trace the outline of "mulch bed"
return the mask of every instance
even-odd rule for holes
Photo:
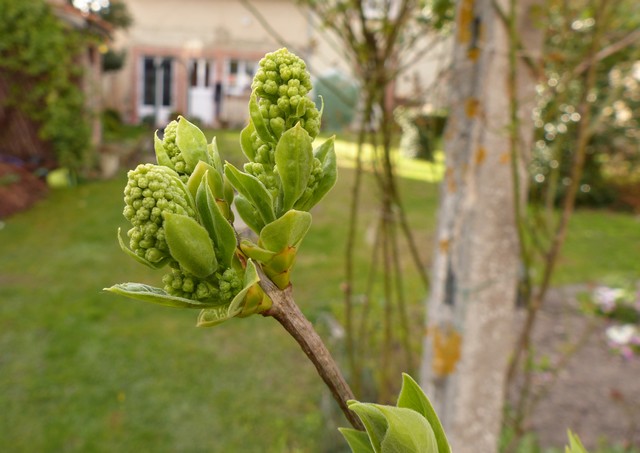
[[[0,219],[6,218],[17,212],[25,210],[46,195],[48,191],[48,187],[44,180],[35,175],[31,170],[26,167],[0,162]]]

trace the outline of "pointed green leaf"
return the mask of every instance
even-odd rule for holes
[[[290,210],[280,218],[266,225],[260,233],[260,242],[263,247],[274,252],[279,252],[288,247],[298,247],[308,231],[311,225],[312,217],[310,213],[304,211]]]
[[[129,256],[138,262],[147,266],[153,269],[159,269],[166,265],[168,261],[168,257],[166,257],[157,262],[151,262],[142,257],[141,257],[127,247],[122,238],[121,233],[121,229],[119,228],[117,233],[118,237],[118,241],[121,249]]]
[[[565,447],[565,453],[588,453],[578,436],[569,429],[567,433],[569,440],[569,446]]]
[[[324,162],[328,154],[332,151],[335,155],[335,134],[323,142],[320,146],[316,147],[313,151],[313,156],[317,158],[322,162]]]
[[[243,288],[234,298],[231,303],[229,307],[229,312],[232,313],[238,314],[242,311],[244,299],[247,293],[252,286],[260,281],[255,264],[250,258],[247,262],[243,283]]]
[[[211,190],[215,198],[221,200],[225,198],[224,190],[223,175],[213,168],[212,170],[208,171],[206,175],[207,177],[207,183]]]
[[[202,182],[204,175],[210,170],[212,174],[218,173],[214,168],[214,167],[203,161],[199,161],[195,168],[189,177],[186,186],[193,198],[195,199],[198,189]],[[220,177],[217,181],[212,178],[209,179],[209,183],[214,194],[218,193],[222,194],[222,178]]]
[[[240,142],[241,148],[246,157],[252,162],[255,160],[255,150],[253,149],[253,145],[251,137],[252,133],[256,130],[251,122],[240,132]]]
[[[369,436],[364,432],[349,428],[337,428],[342,434],[344,436],[352,451],[352,453],[374,453],[374,450],[369,439]]]
[[[229,207],[232,205],[234,200],[235,194],[233,187],[229,182],[226,177],[223,177],[223,197],[224,199],[227,203]]]
[[[250,229],[257,234],[264,228],[265,224],[258,212],[255,208],[247,199],[240,195],[237,195],[234,200],[237,211],[241,218]]]
[[[305,101],[304,103],[304,99],[301,99],[299,103],[297,104],[296,109],[296,117],[301,118],[303,117],[306,112],[306,109],[307,105]]]
[[[321,121],[323,114],[325,105],[324,100],[322,96],[318,96],[320,100],[321,104],[321,108],[320,108],[318,117],[318,121]]]
[[[196,200],[196,206],[200,219],[202,225],[207,231],[211,240],[214,241],[214,247],[215,249],[217,238],[213,215],[213,211],[218,209],[215,200],[207,196],[207,192],[211,192],[204,179],[202,180],[200,185],[198,188],[195,200]]]
[[[296,126],[286,131],[277,143],[275,151],[275,161],[278,173],[282,182],[283,200],[283,204],[281,208],[281,212],[285,212],[292,208],[294,204],[304,192],[308,183],[312,167],[313,152],[312,149],[312,139],[299,123]]]
[[[234,188],[247,200],[254,206],[265,224],[275,220],[275,215],[273,211],[273,200],[271,195],[264,185],[254,176],[240,171],[228,162],[225,165],[225,175]]]
[[[250,258],[258,262],[265,263],[271,260],[276,254],[276,252],[270,251],[260,247],[255,244],[247,239],[243,239],[240,244],[240,248],[245,255]]]
[[[360,403],[356,401],[348,401],[349,409],[355,412],[363,422],[367,433],[370,439],[370,442],[375,453],[381,453],[382,449],[381,445],[386,433],[388,426],[387,420],[381,411],[371,403]]]
[[[266,143],[275,143],[276,141],[275,137],[272,134],[267,125],[265,120],[262,115],[257,101],[257,96],[252,92],[250,99],[249,105],[249,109],[250,117],[256,132],[260,138],[262,140]]]
[[[230,267],[232,258],[235,252],[237,245],[237,241],[235,231],[233,227],[221,212],[211,191],[210,187],[206,183],[206,174],[196,196],[196,203],[203,225],[209,234],[209,237],[213,240],[215,248],[218,250],[222,265],[226,268]]]
[[[333,187],[337,180],[337,161],[334,146],[334,136],[323,143],[320,147],[316,149],[314,157],[318,158],[322,163],[322,175],[313,193],[307,198],[300,199],[294,206],[297,209],[308,211],[319,202]]]
[[[175,169],[167,153],[161,140],[159,139],[156,131],[154,135],[154,148],[158,165],[160,165],[171,168],[172,170],[176,170]]]
[[[199,327],[212,327],[222,323],[227,320],[235,316],[237,314],[231,314],[229,311],[229,307],[230,303],[212,308],[206,308],[202,310],[199,314],[196,326]]]
[[[162,289],[139,283],[133,283],[129,282],[114,285],[109,288],[104,288],[104,290],[127,297],[138,300],[176,308],[202,308],[215,306],[216,302],[204,302],[173,296],[169,294]]]
[[[211,142],[207,147],[209,154],[211,164],[220,174],[222,177],[223,167],[217,144],[217,139],[214,135]]]
[[[424,453],[438,453],[437,443],[432,428],[424,417],[415,410],[390,406],[376,405],[376,408],[381,411],[387,420],[388,428],[381,445],[381,453],[403,453],[407,452]]]
[[[199,224],[192,218],[184,215],[164,213],[164,221],[163,225],[166,239],[171,255],[185,270],[198,277],[204,278],[213,273],[217,267],[217,263],[212,242],[206,229]]]
[[[433,407],[428,398],[412,377],[403,372],[403,382],[397,403],[398,407],[411,409],[419,413],[426,418],[433,430],[438,447],[438,453],[450,453],[451,449],[443,428],[441,423]]]
[[[210,163],[207,147],[207,141],[203,132],[196,126],[181,116],[178,119],[178,124],[176,132],[176,143],[181,152],[184,159],[189,169],[193,170],[200,160]]]

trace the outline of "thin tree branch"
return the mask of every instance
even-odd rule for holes
[[[283,291],[277,288],[258,266],[258,273],[260,277],[260,286],[271,299],[273,303],[271,308],[263,313],[263,315],[272,317],[278,321],[296,341],[314,365],[318,373],[327,386],[346,417],[355,429],[364,430],[363,424],[354,412],[350,411],[347,405],[347,401],[355,399],[354,395],[333,358],[324,343],[311,324],[300,310],[293,298],[291,285]]]
[[[637,29],[618,41],[602,49],[590,58],[577,65],[572,72],[574,77],[582,74],[592,65],[618,52],[640,40],[640,29]]]

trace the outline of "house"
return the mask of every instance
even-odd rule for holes
[[[305,59],[314,79],[338,72],[349,75],[349,69],[335,45],[339,40],[330,37],[328,31],[320,27],[319,20],[293,0],[124,0],[133,18],[133,25],[127,30],[116,34],[115,47],[124,50],[127,56],[123,69],[113,74],[106,74],[104,82],[105,106],[121,112],[126,121],[136,123],[145,120],[159,126],[164,124],[178,113],[196,119],[209,126],[239,126],[246,122],[246,110],[252,78],[260,59],[266,53],[285,46]],[[405,85],[405,92],[415,84],[416,74],[424,75],[430,72],[420,68],[398,83]]]

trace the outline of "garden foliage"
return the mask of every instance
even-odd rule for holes
[[[78,59],[83,48],[81,40],[90,38],[71,31],[55,16],[45,0],[3,0],[0,5],[0,69],[10,86],[8,97],[4,102],[6,107],[18,109],[39,124],[39,138],[52,143],[59,165],[76,169],[86,162],[89,150],[89,128],[84,111],[84,96],[80,86],[82,72]]]

